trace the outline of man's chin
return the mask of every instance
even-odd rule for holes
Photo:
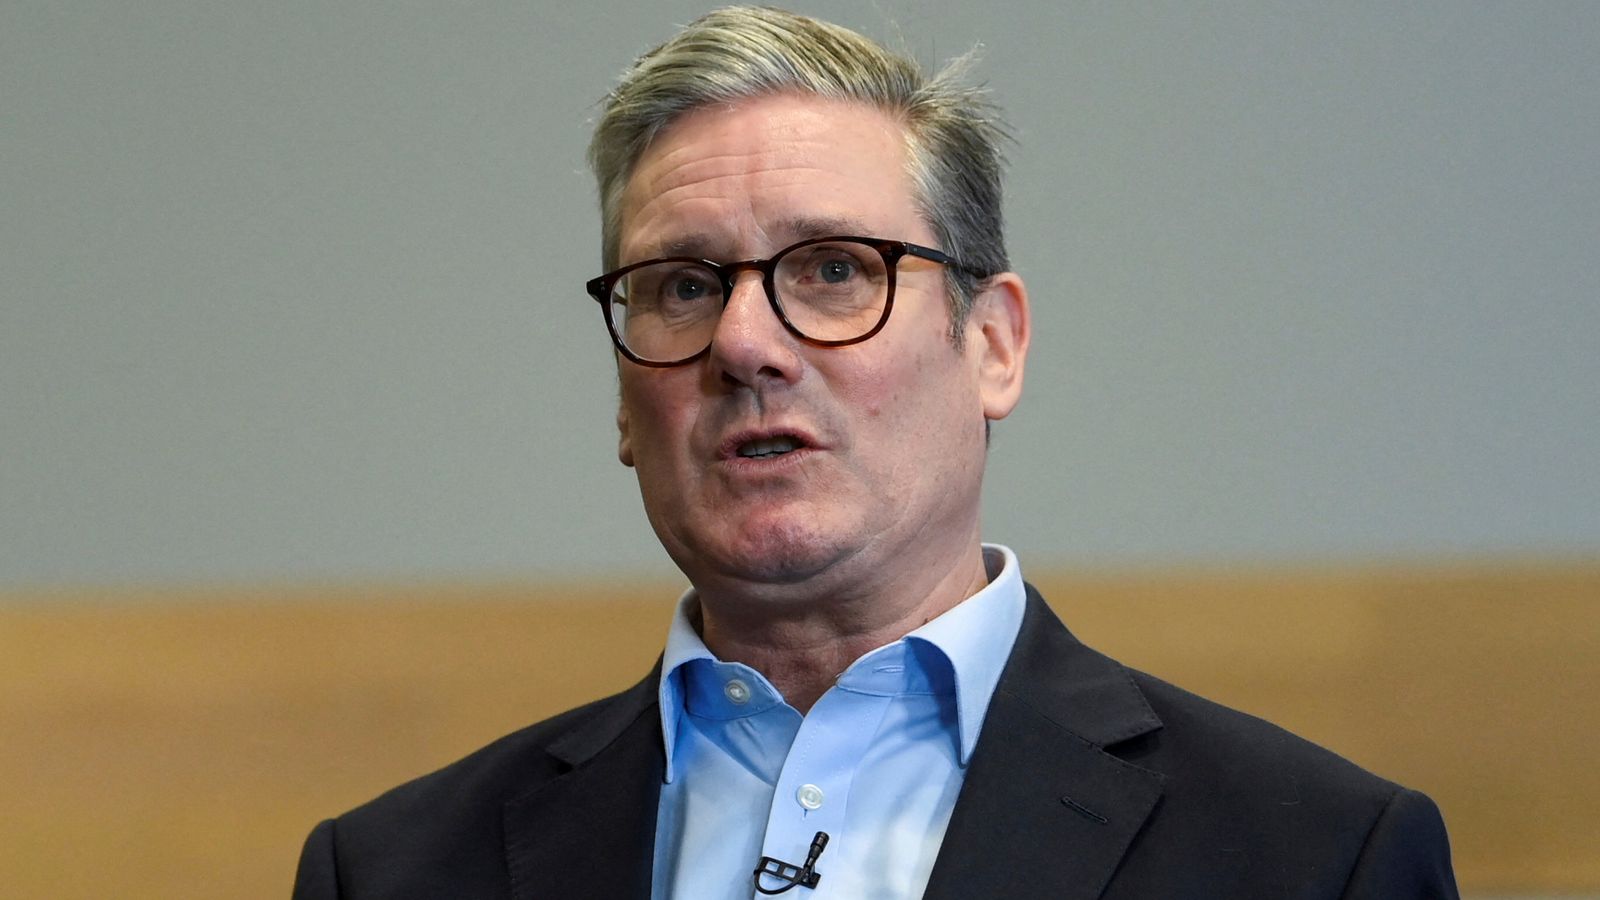
[[[814,521],[787,521],[746,527],[717,541],[706,541],[677,559],[680,568],[694,580],[697,572],[721,582],[777,586],[802,585],[825,577],[833,567],[853,554],[847,542],[838,536],[821,532]]]

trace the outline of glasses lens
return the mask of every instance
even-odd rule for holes
[[[876,328],[883,317],[889,294],[889,274],[882,254],[873,246],[851,241],[824,241],[805,244],[788,251],[776,261],[774,280],[779,302],[792,325],[807,337],[822,341],[847,341],[862,337]]]
[[[701,265],[690,262],[657,262],[630,271],[617,281],[610,298],[612,323],[623,344],[638,357],[656,362],[672,362],[694,356],[709,344],[724,303],[722,284],[715,273]]]

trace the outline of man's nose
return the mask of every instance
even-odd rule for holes
[[[791,378],[799,371],[796,339],[785,328],[767,294],[760,271],[747,270],[736,273],[732,280],[732,286],[712,337],[710,356],[713,363],[727,377],[744,384],[752,384],[763,375]]]

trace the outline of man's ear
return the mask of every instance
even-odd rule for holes
[[[628,415],[626,408],[619,400],[617,419],[617,424],[619,435],[618,458],[623,465],[631,468],[635,465],[632,451]]]
[[[1023,382],[1025,361],[1031,334],[1031,320],[1026,287],[1020,276],[1013,272],[1004,272],[988,278],[975,298],[965,329],[969,352],[977,356],[980,397],[985,418],[989,420],[1002,419],[1012,411],[1020,398]]]

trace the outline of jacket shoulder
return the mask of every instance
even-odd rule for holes
[[[374,814],[392,814],[416,808],[436,815],[443,800],[459,803],[469,799],[495,802],[497,815],[499,803],[570,767],[551,751],[572,735],[585,733],[590,727],[613,716],[633,698],[634,689],[596,700],[524,727],[502,737],[437,770],[401,784],[346,814],[343,819]]]
[[[630,724],[654,711],[654,673],[631,689],[572,709],[507,735],[446,766],[398,786],[318,827],[306,844],[295,896],[340,896],[315,892],[311,884],[334,882],[348,890],[354,884],[375,896],[454,896],[468,886],[486,896],[495,896],[506,882],[504,810],[508,802],[533,792],[575,768],[575,761],[603,748]]]
[[[1187,858],[1194,869],[1253,870],[1252,879],[1283,880],[1261,888],[1287,896],[1322,895],[1312,885],[1347,896],[1454,897],[1455,893],[1443,820],[1430,798],[1373,773],[1334,752],[1253,715],[1217,703],[1130,668],[1129,673],[1162,723],[1162,728],[1107,749],[1111,754],[1164,775],[1163,804],[1139,839],[1135,853],[1154,851],[1166,860]]]
[[[1138,670],[1127,669],[1164,727],[1150,736],[1145,752],[1156,758],[1185,761],[1185,768],[1202,768],[1213,776],[1231,781],[1230,776],[1251,778],[1265,767],[1283,767],[1314,785],[1325,784],[1345,795],[1352,792],[1386,800],[1400,786],[1361,767],[1342,756],[1269,721],[1193,693]],[[1136,742],[1125,751],[1140,753]]]

